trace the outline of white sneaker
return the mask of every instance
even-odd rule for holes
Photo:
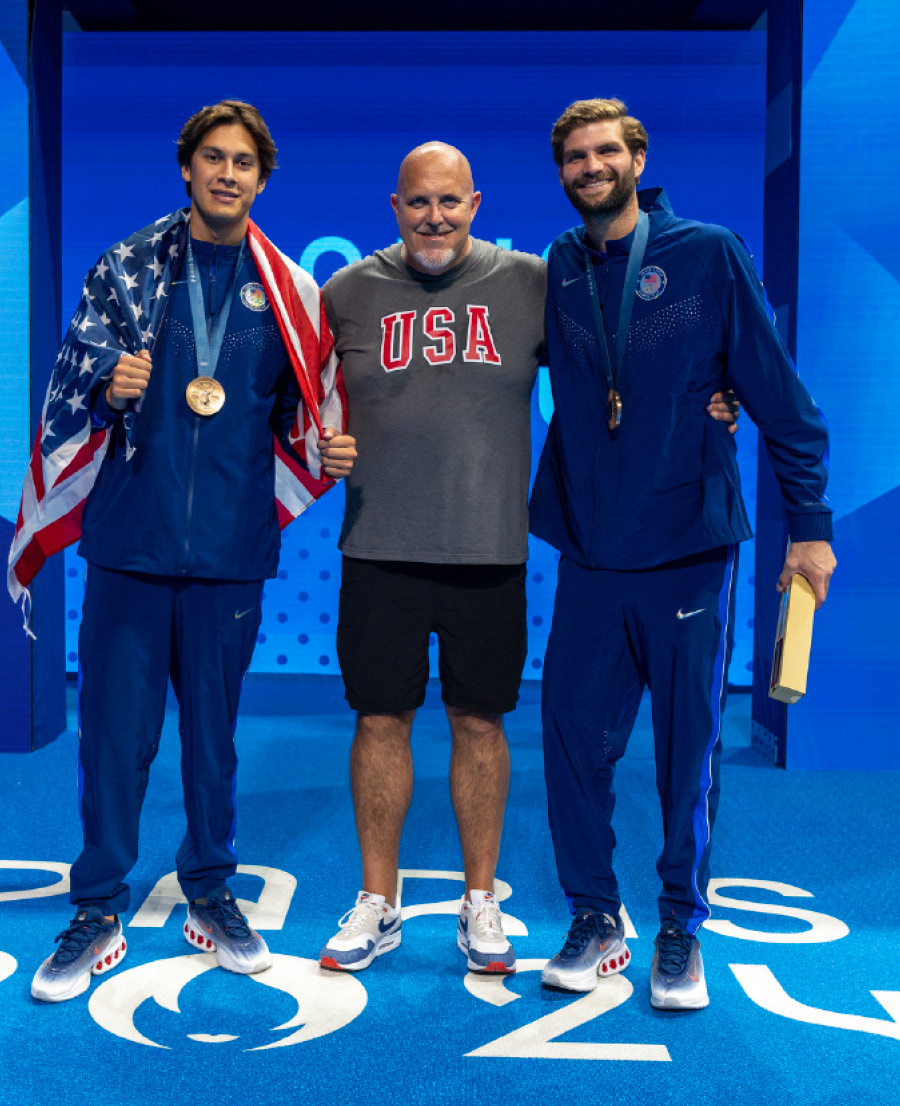
[[[502,915],[493,893],[485,892],[483,905],[477,909],[464,897],[460,906],[458,921],[457,942],[458,948],[467,955],[467,967],[472,972],[510,974],[516,971],[516,960],[514,950],[503,932]]]
[[[321,951],[319,962],[321,967],[333,970],[358,971],[367,968],[374,958],[401,945],[401,912],[384,901],[373,901],[373,897],[365,891],[360,891],[354,907],[339,920],[339,932],[332,937]]]

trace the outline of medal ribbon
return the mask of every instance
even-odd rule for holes
[[[618,377],[623,363],[635,292],[635,286],[642,264],[649,235],[649,218],[646,212],[640,210],[629,253],[620,308],[614,362],[611,359],[607,341],[594,268],[588,247],[584,244],[585,265],[596,333],[601,356],[601,364],[609,390],[617,391]]]
[[[203,299],[202,285],[188,235],[187,251],[186,255],[190,301],[198,369],[198,376],[214,377],[227,325],[235,290],[237,286],[245,252],[246,240],[242,241],[233,278],[228,292],[217,314],[207,322]]]

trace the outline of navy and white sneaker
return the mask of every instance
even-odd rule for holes
[[[114,922],[106,923],[101,908],[89,907],[79,911],[66,930],[55,938],[60,948],[39,967],[32,981],[31,994],[35,999],[46,1002],[65,1001],[81,994],[88,989],[92,975],[100,975],[118,966],[125,957],[126,943],[119,918],[115,917]]]
[[[475,906],[463,896],[459,911],[457,934],[457,946],[467,957],[467,968],[471,972],[509,974],[516,972],[516,958],[513,948],[503,932],[502,915],[492,892],[485,892],[481,906]]]
[[[339,921],[339,931],[328,942],[321,951],[319,961],[320,967],[332,970],[359,971],[369,966],[373,959],[399,946],[401,942],[401,912],[384,901],[383,896],[373,896],[365,891],[359,891],[355,905]]]
[[[687,932],[682,921],[673,916],[663,921],[656,940],[651,972],[651,1004],[654,1008],[672,1010],[695,1010],[704,1008],[709,1005],[709,1000],[700,948],[700,940]]]
[[[546,964],[542,972],[542,984],[575,992],[590,992],[597,986],[599,979],[620,973],[628,966],[631,956],[625,941],[624,928],[620,918],[581,907],[575,914],[562,950]]]
[[[204,951],[216,953],[219,965],[227,970],[242,974],[256,974],[269,968],[272,961],[266,942],[250,927],[228,887],[224,885],[207,894],[205,903],[194,901],[189,904],[184,929],[185,938],[192,945]]]

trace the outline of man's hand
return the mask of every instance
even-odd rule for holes
[[[353,466],[353,461],[357,456],[356,439],[349,435],[341,435],[334,427],[325,427],[318,443],[318,447],[322,458],[322,468],[327,475],[335,479],[339,479],[349,474]]]
[[[777,590],[782,593],[788,589],[792,577],[796,574],[803,575],[809,582],[815,595],[817,611],[826,600],[830,579],[836,566],[836,561],[830,545],[827,541],[811,541],[809,542],[792,542],[783,569],[777,584]]]
[[[738,428],[738,420],[740,412],[740,403],[732,391],[714,393],[707,408],[709,415],[718,421],[729,423],[728,429],[731,434],[736,433]]]
[[[111,380],[106,390],[106,401],[110,408],[117,411],[124,410],[129,400],[139,400],[148,385],[152,367],[151,356],[148,350],[141,350],[137,356],[122,354],[113,371]]]

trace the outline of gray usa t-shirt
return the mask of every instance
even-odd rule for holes
[[[419,273],[404,264],[399,243],[336,272],[322,290],[348,397],[350,433],[357,439],[358,458],[345,484],[345,513],[339,545],[345,555],[355,558],[453,564],[517,564],[527,560],[527,496],[530,467],[530,398],[544,346],[545,265],[539,258],[473,239],[471,251],[457,267],[437,277]]]

